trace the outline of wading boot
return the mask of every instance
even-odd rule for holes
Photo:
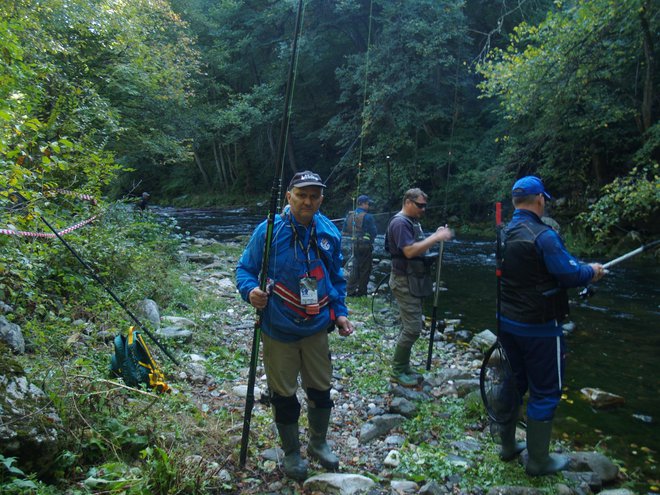
[[[553,453],[549,454],[549,444],[552,431],[552,421],[539,421],[528,419],[527,428],[527,447],[529,458],[526,467],[527,474],[531,476],[540,476],[556,473],[567,468],[569,461],[567,457]]]
[[[515,459],[526,447],[526,442],[517,442],[515,437],[516,427],[518,421],[519,415],[516,415],[510,422],[499,425],[500,431],[501,448],[499,454],[501,460],[508,461]]]
[[[406,373],[406,369],[409,369],[409,365],[411,350],[410,348],[405,348],[397,344],[393,358],[391,376],[391,380],[405,387],[415,387],[418,383],[417,378]]]
[[[300,445],[299,438],[298,423],[288,424],[276,423],[277,429],[280,437],[281,443],[285,456],[283,462],[283,470],[286,476],[299,481],[306,480],[308,464],[300,455]]]
[[[423,381],[424,377],[422,374],[414,370],[409,366],[411,365],[407,365],[404,371],[405,374],[411,377],[416,380],[419,383]]]
[[[339,466],[339,458],[331,451],[326,439],[330,416],[331,412],[331,408],[312,408],[308,408],[309,434],[310,439],[307,450],[309,456],[317,460],[325,469],[333,471],[337,470]]]

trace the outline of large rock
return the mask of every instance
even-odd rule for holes
[[[6,457],[17,457],[17,466],[24,471],[40,474],[46,472],[52,464],[58,452],[58,440],[62,422],[44,392],[29,381],[21,367],[12,357],[5,346],[0,345],[0,451]]]
[[[471,347],[478,349],[484,352],[490,348],[495,343],[497,338],[494,333],[487,329],[475,335],[470,342]]]
[[[20,326],[16,324],[9,322],[4,316],[0,316],[0,341],[5,342],[14,353],[21,354],[25,353],[25,343]]]
[[[601,479],[604,484],[611,483],[617,479],[619,472],[618,466],[612,462],[609,458],[602,454],[595,452],[577,452],[570,454],[570,467],[571,471],[589,471],[594,473]]]
[[[305,491],[322,493],[328,495],[355,495],[361,493],[365,493],[375,486],[375,482],[369,478],[360,475],[352,474],[325,473],[320,475],[312,476],[305,481],[303,487]]]
[[[605,408],[618,406],[624,404],[625,400],[623,397],[595,388],[586,387],[581,389],[581,393],[586,397],[593,407],[598,408]]]
[[[159,308],[156,302],[150,299],[144,299],[138,303],[138,311],[139,315],[147,319],[154,326],[152,327],[156,329],[160,328],[161,321]]]
[[[383,414],[385,415],[375,417],[361,426],[360,443],[365,444],[378,437],[385,435],[392,429],[400,425],[405,420],[404,416],[397,414]]]

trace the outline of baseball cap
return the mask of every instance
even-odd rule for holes
[[[552,199],[551,195],[545,190],[542,180],[535,176],[525,176],[514,183],[512,190],[512,197],[519,197],[537,194],[543,194],[548,200]]]
[[[326,186],[321,179],[319,175],[313,172],[309,171],[303,171],[295,173],[289,184],[288,188],[289,190],[295,187],[300,187],[315,186],[325,188]]]
[[[370,199],[368,195],[361,195],[357,198],[356,202],[359,206],[359,204],[368,203],[373,204],[373,200]]]

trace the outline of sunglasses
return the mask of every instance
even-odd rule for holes
[[[420,203],[413,200],[410,200],[420,209],[425,209],[427,207],[427,203]]]

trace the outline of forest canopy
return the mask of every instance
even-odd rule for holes
[[[405,188],[421,186],[445,215],[468,222],[488,220],[494,200],[507,201],[511,181],[524,174],[539,174],[559,201],[553,213],[582,221],[571,226],[586,230],[600,241],[612,242],[633,229],[652,236],[660,197],[657,36],[660,31],[659,11],[651,0],[624,0],[485,2],[477,0],[307,0],[305,6],[285,162],[285,180],[295,170],[313,168],[330,183],[326,208],[341,215],[360,192],[373,195],[383,212],[397,205]],[[13,0],[0,5],[0,190],[19,190],[28,200],[58,188],[115,199],[146,189],[162,203],[191,204],[203,197],[207,204],[249,204],[251,196],[265,196],[271,184],[297,1],[132,0]],[[31,218],[17,215],[8,221],[17,227]]]

